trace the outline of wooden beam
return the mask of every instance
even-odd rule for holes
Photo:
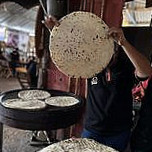
[[[103,18],[103,19],[109,27],[119,27],[121,26],[123,17],[122,12],[124,4],[124,0],[106,0],[104,5]]]

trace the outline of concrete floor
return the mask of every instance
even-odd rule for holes
[[[32,133],[31,131],[22,130],[9,127],[4,125],[3,140],[3,152],[35,152],[43,148],[41,147],[36,147],[30,146],[30,140]],[[8,91],[13,89],[17,89],[21,88],[16,78],[12,78],[12,77],[7,79],[5,78],[0,78],[0,92],[3,92]]]

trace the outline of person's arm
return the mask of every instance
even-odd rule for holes
[[[152,73],[152,69],[149,62],[147,58],[140,53],[140,52],[136,50],[136,48],[131,45],[126,39],[123,33],[122,29],[116,28],[112,27],[114,28],[109,29],[109,33],[108,31],[109,36],[111,36],[114,40],[115,41],[120,45],[121,45],[127,55],[133,64],[136,70],[136,72],[137,76],[142,78],[150,76]]]

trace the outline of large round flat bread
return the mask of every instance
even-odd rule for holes
[[[99,143],[91,139],[81,138],[72,138],[65,140],[51,145],[41,150],[40,152],[119,152],[117,151],[112,148]]]
[[[9,100],[5,100],[3,103],[2,101],[2,105],[8,108],[16,109],[27,110],[36,110],[45,108],[46,106],[45,102],[40,100],[30,100],[16,99],[7,99]]]
[[[71,106],[75,105],[79,103],[79,100],[73,97],[65,96],[57,96],[55,97],[51,97],[46,99],[45,102],[47,104],[52,106],[65,107]]]
[[[112,56],[114,48],[114,44],[112,39],[107,36],[108,27],[107,26],[99,17],[94,14],[88,12],[84,12],[78,11],[80,12],[74,12],[64,17],[60,20],[60,25],[54,27],[51,33],[50,42],[50,51],[51,57],[58,68],[64,73],[69,76],[77,78],[81,77],[84,78],[88,78],[93,76],[98,73],[104,68],[106,67],[110,60]]]
[[[50,93],[46,91],[40,90],[26,90],[18,92],[18,97],[22,99],[45,99],[49,97],[50,97]]]

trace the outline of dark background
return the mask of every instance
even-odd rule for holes
[[[123,30],[126,37],[129,42],[134,46],[143,54],[149,59],[149,57],[152,53],[152,27],[123,27]]]

